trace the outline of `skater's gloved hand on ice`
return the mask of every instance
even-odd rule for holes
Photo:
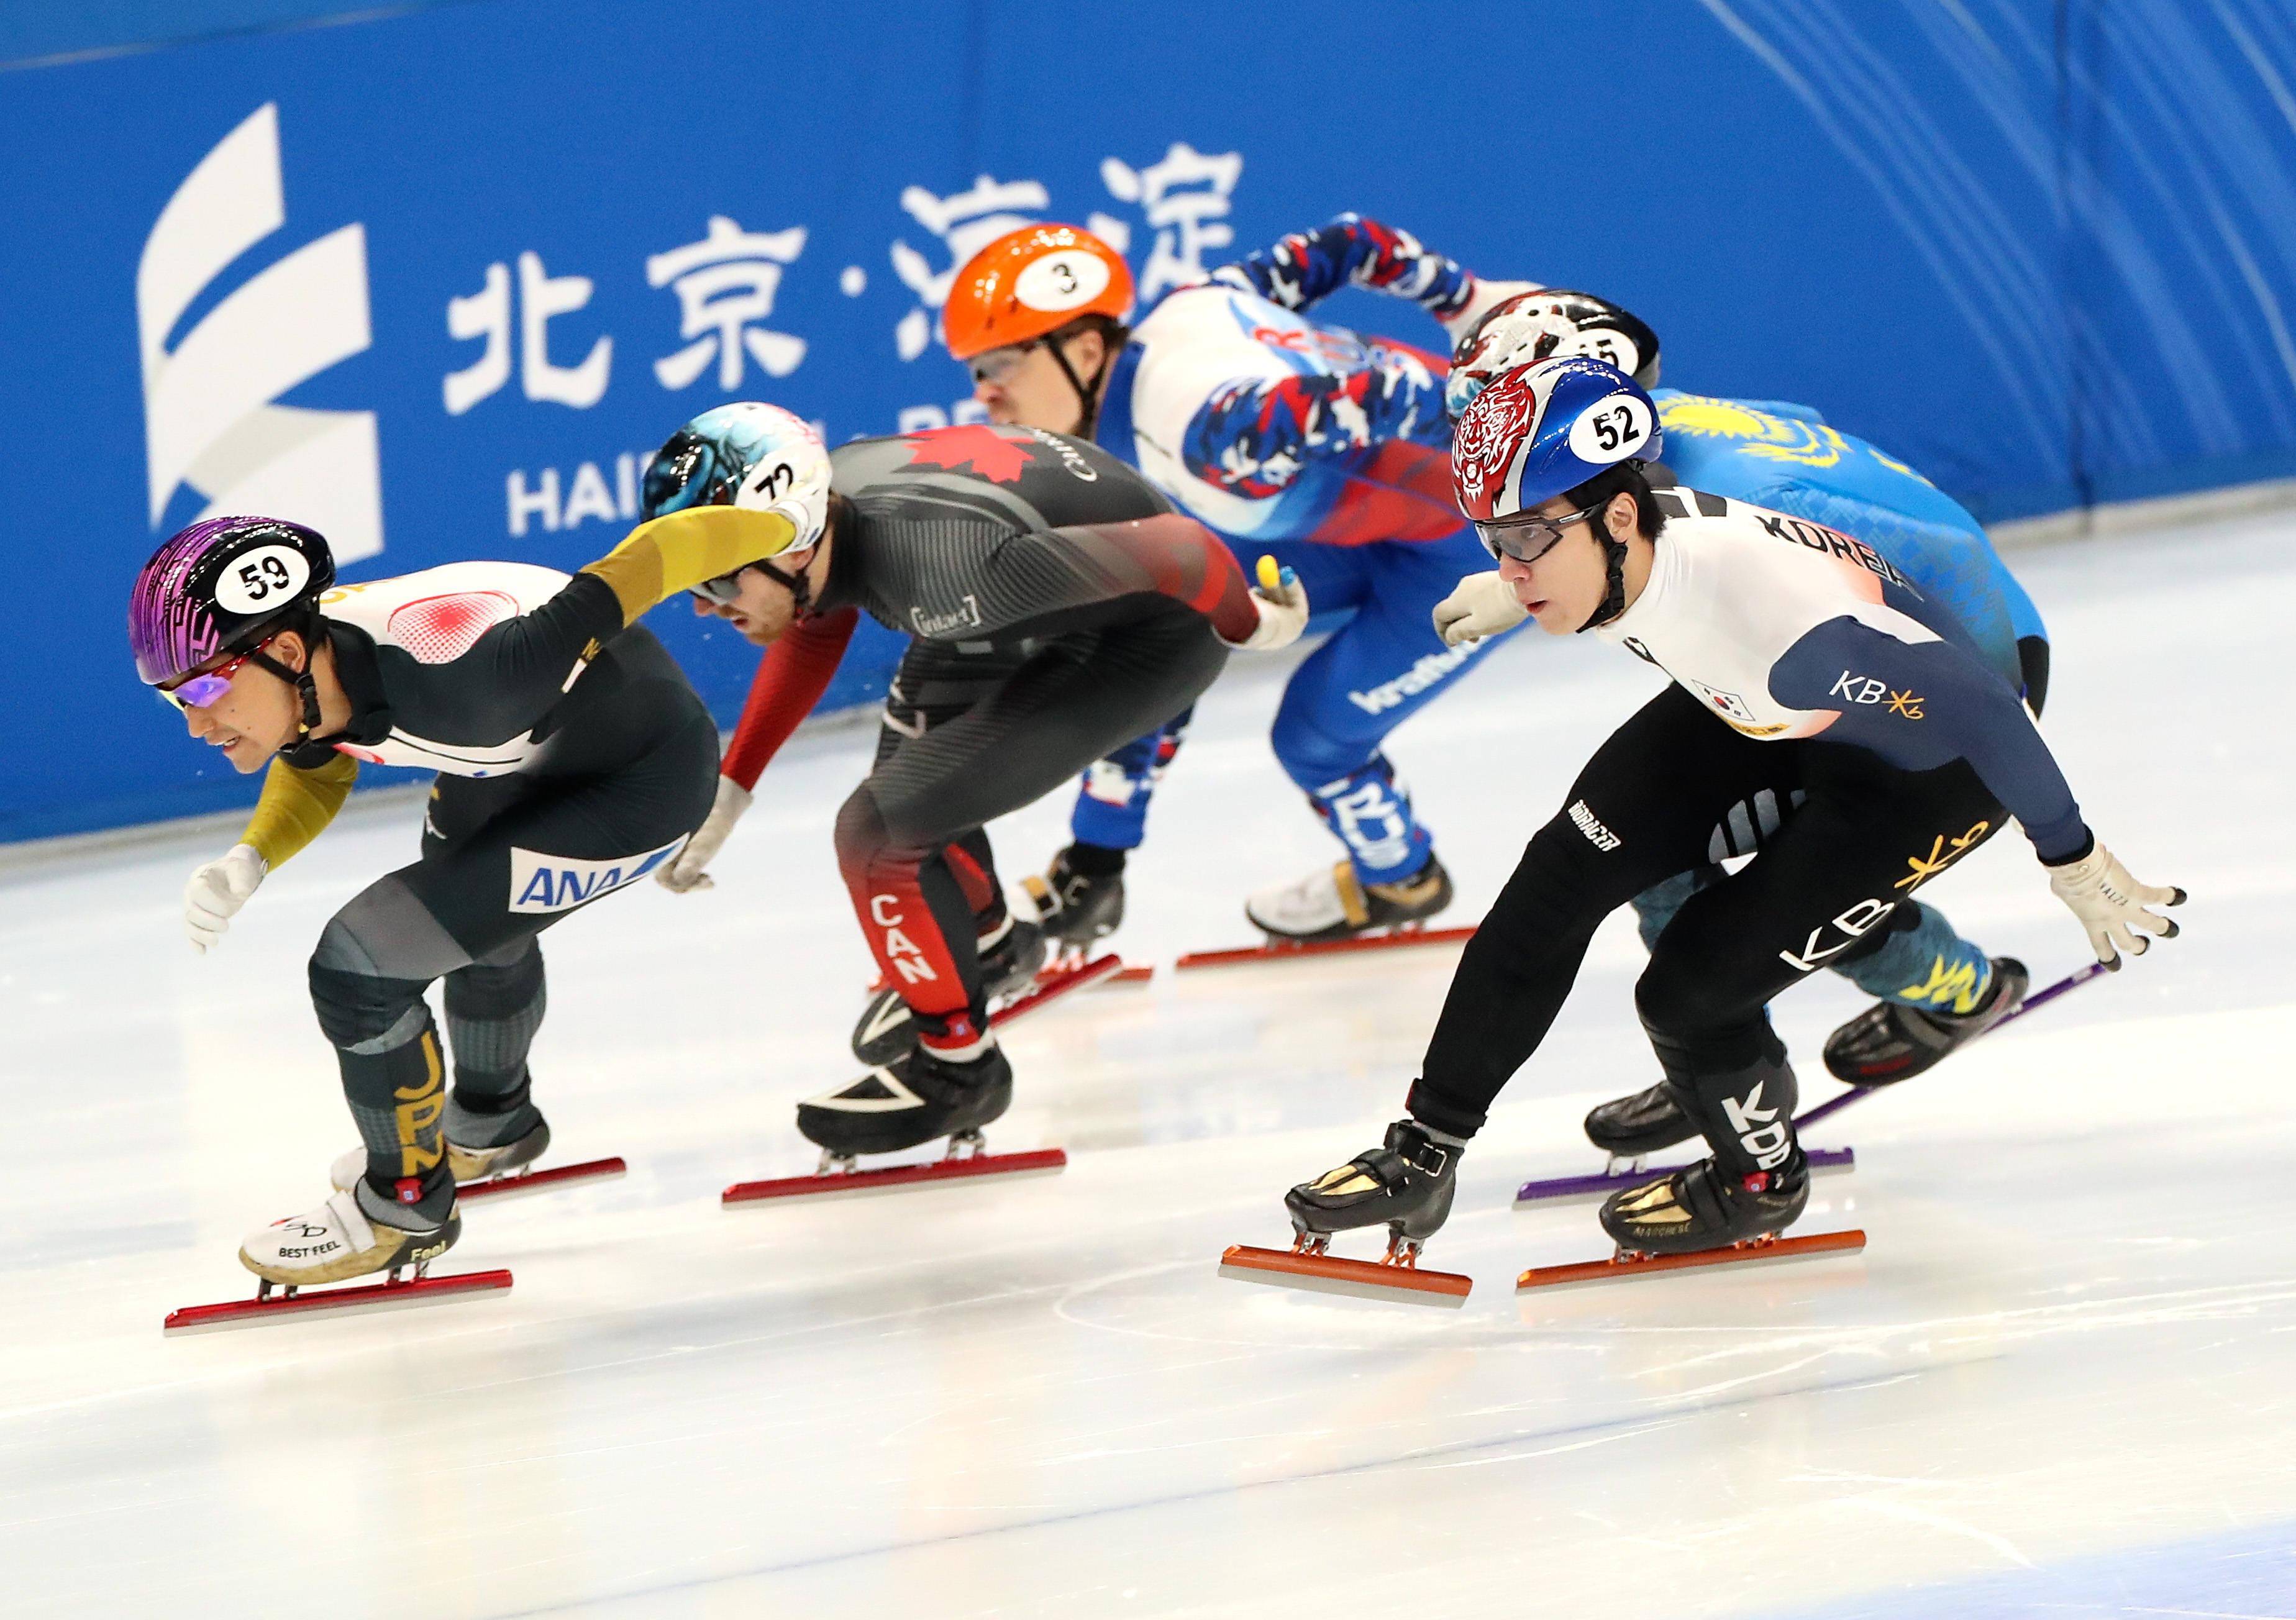
[[[2048,866],[2052,890],[2081,920],[2099,962],[2116,971],[2120,965],[2120,954],[2141,955],[2149,948],[2145,934],[2170,939],[2180,932],[2176,922],[2146,908],[2181,905],[2186,896],[2179,888],[2147,886],[2136,881],[2116,856],[2093,837],[2088,853],[2068,863]]]
[[[186,937],[194,950],[203,954],[220,941],[232,918],[252,895],[267,874],[267,863],[255,847],[243,843],[234,846],[225,856],[197,868],[188,881],[184,893],[184,923]]]
[[[1233,644],[1245,650],[1273,650],[1291,644],[1304,630],[1310,612],[1307,590],[1292,568],[1278,565],[1273,557],[1263,554],[1258,563],[1258,581],[1250,593],[1259,615],[1256,628],[1245,641]]]
[[[1512,629],[1529,617],[1513,591],[1497,570],[1466,576],[1450,595],[1437,604],[1433,613],[1433,626],[1447,645],[1454,646]]]
[[[683,893],[715,887],[705,870],[752,801],[752,794],[731,778],[721,774],[717,780],[715,803],[701,826],[695,831],[675,859],[659,870],[658,882],[675,892]]]
[[[1528,282],[1491,280],[1473,276],[1468,299],[1450,315],[1439,318],[1455,352],[1492,308],[1518,294],[1538,290],[1540,284]]]

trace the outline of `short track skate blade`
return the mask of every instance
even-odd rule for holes
[[[1521,1208],[1567,1202],[1600,1200],[1628,1187],[1645,1185],[1688,1166],[1683,1164],[1669,1164],[1615,1174],[1598,1174],[1529,1181],[1518,1189],[1513,1207]],[[1808,1172],[1814,1175],[1845,1174],[1856,1169],[1855,1149],[1839,1150],[1806,1150]]]
[[[1422,1270],[1409,1267],[1238,1245],[1224,1251],[1219,1274],[1230,1280],[1387,1301],[1456,1309],[1463,1305],[1472,1288],[1472,1280],[1464,1275]]]
[[[1053,969],[1040,974],[1033,989],[1007,1006],[994,1012],[988,1022],[998,1029],[1064,995],[1117,977],[1124,971],[1124,962],[1113,953],[1092,959],[1073,969]]]
[[[1285,942],[1270,939],[1257,946],[1185,953],[1174,963],[1177,970],[1295,960],[1308,957],[1423,945],[1463,944],[1475,934],[1475,928],[1426,929],[1406,925],[1385,933],[1319,942]]]
[[[162,1329],[168,1336],[250,1327],[282,1321],[449,1303],[459,1298],[506,1292],[513,1286],[512,1272],[501,1269],[441,1277],[435,1276],[345,1288],[330,1286],[293,1295],[185,1307],[168,1313]]]
[[[619,1156],[548,1168],[512,1173],[461,1185],[456,1190],[457,1200],[464,1202],[484,1199],[499,1200],[531,1193],[560,1190],[572,1183],[618,1179],[627,1174],[627,1163]]]
[[[1854,1229],[1686,1254],[1620,1258],[1528,1269],[1520,1274],[1516,1286],[1518,1293],[1634,1279],[1660,1273],[1718,1267],[1740,1267],[1861,1253],[1866,1246],[1866,1232]]]
[[[956,1181],[1052,1174],[1064,1169],[1067,1160],[1064,1150],[1053,1149],[1011,1154],[984,1154],[880,1169],[838,1172],[738,1183],[725,1189],[720,1205],[727,1207],[790,1199],[850,1196],[894,1191]]]

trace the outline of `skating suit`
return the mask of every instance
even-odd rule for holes
[[[1664,462],[1683,485],[1821,523],[1866,541],[1898,569],[1925,597],[1946,603],[1992,658],[2012,643],[2021,647],[2023,678],[2037,711],[2045,694],[2048,635],[2037,608],[1999,557],[1976,519],[1910,466],[1866,441],[1830,426],[1814,408],[1789,402],[1726,399],[1660,389],[1653,393],[1664,433]]]
[[[512,563],[468,562],[331,591],[321,601],[336,675],[353,712],[343,731],[285,751],[275,764],[247,837],[276,865],[316,834],[341,804],[360,761],[439,771],[425,812],[419,860],[373,882],[331,919],[311,959],[308,979],[320,1026],[333,1045],[377,1190],[439,1219],[452,1196],[439,1141],[443,1122],[457,1141],[486,1141],[491,1122],[512,1132],[531,1128],[526,1056],[545,999],[538,934],[579,908],[626,888],[671,858],[708,813],[715,791],[716,732],[707,710],[666,650],[635,618],[654,598],[626,601],[606,577]],[[446,1098],[441,1046],[423,993],[441,978],[455,1091]]]
[[[1986,841],[2013,813],[2044,860],[2075,855],[2089,838],[2070,790],[2019,699],[2014,650],[1984,646],[1946,604],[1923,594],[1874,546],[1808,520],[1681,488],[1656,497],[1666,512],[1648,584],[1629,609],[1596,633],[1666,671],[1674,683],[1620,728],[1583,768],[1464,953],[1413,1096],[1413,1112],[1439,1128],[1472,1134],[1498,1090],[1544,1039],[1601,920],[1657,880],[1734,850],[1717,847],[1734,826],[1775,829],[1743,869],[1690,897],[1659,940],[1637,988],[1637,1007],[1669,1076],[1725,1074],[1784,1060],[1764,1010],[1776,994],[1860,944],[1924,882]]]
[[[1193,703],[1259,621],[1242,569],[1203,526],[1177,513],[1137,472],[1087,442],[1032,429],[969,426],[849,444],[833,453],[834,490],[846,501],[832,539],[828,581],[813,610],[767,652],[724,764],[725,773],[748,787],[824,690],[861,612],[913,638],[890,691],[874,768],[837,814],[840,865],[887,982],[900,986],[930,1039],[959,1045],[986,1012],[975,939],[1002,923],[1004,904],[981,825],[1055,790],[1092,759]]]
[[[1397,882],[1425,865],[1431,843],[1380,749],[1383,736],[1462,676],[1489,648],[1447,649],[1431,627],[1431,607],[1486,560],[1452,503],[1442,359],[1409,346],[1311,322],[1300,312],[1351,283],[1412,299],[1439,315],[1463,307],[1474,285],[1465,271],[1400,232],[1348,215],[1318,231],[1294,235],[1166,296],[1143,316],[1111,370],[1095,439],[1138,468],[1174,503],[1224,536],[1247,568],[1267,553],[1299,572],[1317,617],[1354,614],[1292,677],[1271,732],[1278,760],[1341,839],[1365,882]],[[1088,773],[1072,824],[1078,841],[1126,849],[1140,843],[1152,781],[1177,743],[1177,732],[1151,733]]]

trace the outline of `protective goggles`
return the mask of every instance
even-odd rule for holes
[[[1589,520],[1609,503],[1606,500],[1563,515],[1553,517],[1518,514],[1501,519],[1475,521],[1474,528],[1487,552],[1495,559],[1508,558],[1526,565],[1534,563],[1558,544],[1570,526]]]
[[[701,581],[689,588],[690,594],[714,606],[731,606],[737,601],[740,592],[740,576],[756,564],[747,564],[726,574]]]
[[[190,707],[209,707],[226,693],[236,673],[266,647],[274,637],[266,637],[264,641],[209,670],[193,674],[155,688],[160,699],[181,710]]]
[[[975,383],[1001,387],[1017,372],[1029,351],[1042,346],[1045,340],[1039,339],[992,350],[976,356],[967,363],[967,370]]]

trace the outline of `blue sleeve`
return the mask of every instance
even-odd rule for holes
[[[1349,212],[1312,232],[1289,233],[1272,246],[1213,272],[1213,279],[1294,310],[1304,310],[1351,283],[1414,301],[1440,320],[1464,307],[1473,292],[1475,278],[1455,260],[1430,252],[1409,233]]]
[[[1962,650],[1944,641],[1911,644],[1845,616],[1819,625],[1802,636],[1772,667],[1768,683],[1772,697],[1792,708],[1833,711],[1842,716],[1823,734],[1824,740],[1862,745],[1903,770],[1923,771],[1965,759],[1987,788],[2021,821],[2042,861],[2054,863],[2077,857],[2090,836],[2061,771],[2012,687]]]
[[[1251,498],[1266,498],[1286,489],[1309,464],[1401,439],[1447,451],[1451,428],[1443,405],[1443,377],[1410,352],[1374,342],[1365,344],[1365,364],[1337,374],[1309,373],[1233,382],[1219,389],[1191,418],[1180,448],[1189,472],[1215,487]]]

